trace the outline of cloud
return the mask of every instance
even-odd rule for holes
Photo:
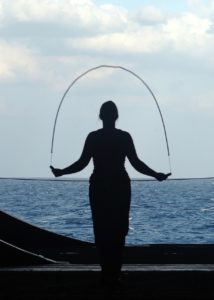
[[[33,26],[37,23],[38,24],[46,25],[46,30],[49,28],[49,34],[53,35],[56,23],[61,29],[61,34],[64,35],[62,30],[66,30],[67,34],[74,35],[76,30],[80,35],[80,32],[87,34],[91,32],[109,31],[122,30],[126,22],[127,18],[126,19],[127,12],[126,10],[110,4],[106,5],[98,6],[89,0],[74,1],[60,0],[13,0],[8,3],[9,1],[1,0],[0,5],[2,5],[2,13],[4,16],[2,26],[10,28],[11,24],[18,23],[22,30],[25,26]],[[16,35],[13,25],[11,32]],[[26,36],[28,31],[26,27]],[[42,36],[42,31],[39,32]]]
[[[136,11],[133,15],[133,21],[143,25],[151,25],[155,24],[162,23],[166,17],[161,11],[154,6],[150,5],[143,7]]]
[[[207,47],[207,42],[211,42],[210,36],[211,38],[209,31],[212,26],[212,22],[208,19],[199,17],[191,13],[184,13],[180,16],[175,18],[170,18],[167,23],[163,25],[163,30],[166,36],[171,43],[172,47],[176,50],[184,50],[188,51],[191,49],[193,53],[198,50],[197,47]]]
[[[68,45],[72,46],[72,48],[89,50],[93,50],[96,52],[101,52],[122,53],[151,53],[155,52],[159,50],[164,46],[164,42],[161,37],[158,31],[157,31],[152,28],[145,28],[141,30],[128,31],[123,33],[116,33],[99,35],[94,37],[73,39],[68,41]]]
[[[214,64],[213,51],[214,51],[213,24],[211,15],[190,11],[176,13],[164,12],[154,6],[149,5],[139,9],[133,13],[123,8],[110,4],[98,6],[91,0],[78,1],[58,0],[13,0],[9,1],[0,0],[1,23],[0,60],[0,79],[14,79],[24,75],[26,79],[32,78],[47,82],[54,88],[63,88],[64,81],[72,79],[72,74],[78,74],[91,67],[101,64],[120,64],[136,68],[141,71],[143,61],[144,73],[147,66],[150,73],[157,73],[157,68],[160,68],[159,75],[166,71],[171,72],[174,67],[183,72],[193,73],[211,70]],[[174,80],[179,80],[180,73],[178,71]],[[206,8],[213,7],[214,0]],[[198,0],[198,5],[202,3]]]
[[[38,64],[31,50],[19,44],[0,41],[0,79],[14,79],[16,76],[24,74],[28,76],[32,76],[32,77],[36,76],[36,75],[38,71]]]
[[[4,22],[2,26],[1,35],[6,38],[18,37],[25,37],[31,40],[31,46],[33,38],[43,37],[47,40],[46,44],[53,42],[53,39],[60,39],[58,45],[53,49],[74,49],[74,51],[91,51],[103,53],[123,53],[128,54],[143,53],[151,53],[158,52],[169,49],[176,52],[181,51],[194,54],[206,53],[208,49],[213,48],[213,36],[212,31],[213,27],[213,23],[210,17],[190,12],[172,14],[168,13],[164,13],[152,5],[145,6],[134,13],[128,11],[123,8],[110,4],[98,6],[91,0],[74,1],[60,0],[13,0],[9,1],[4,0],[0,0]],[[189,0],[190,8],[192,5]]]
[[[191,11],[196,14],[202,16],[209,16],[213,18],[214,12],[214,1],[212,0],[188,0],[188,6]]]
[[[211,54],[211,49],[214,51],[213,35],[211,31],[212,23],[208,18],[202,18],[190,13],[185,13],[170,17],[161,23],[150,25],[140,25],[137,23],[133,24],[133,20],[129,22],[129,26],[126,27],[123,32],[105,33],[100,34],[88,37],[81,37],[69,39],[67,43],[69,45],[74,49],[80,49],[87,52],[88,50],[103,53],[117,53],[136,54],[134,53],[142,54],[149,53],[151,54],[163,51],[170,51],[186,53],[187,56],[191,55],[192,57],[207,54]]]

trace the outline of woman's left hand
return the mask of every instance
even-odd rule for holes
[[[55,177],[58,177],[63,175],[62,169],[58,169],[53,167],[54,166],[50,166],[50,168]]]

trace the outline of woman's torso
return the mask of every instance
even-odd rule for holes
[[[115,128],[110,130],[101,129],[93,132],[90,134],[91,154],[93,159],[94,167],[93,175],[101,177],[115,177],[128,176],[125,167],[125,161],[127,153],[128,145],[128,133],[124,131]]]

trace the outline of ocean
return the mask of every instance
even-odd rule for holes
[[[130,245],[136,245],[160,243],[187,244],[214,244],[214,179],[210,179],[174,180],[168,180],[164,182],[132,180],[132,199],[130,215],[130,224],[129,233],[125,242]],[[87,241],[94,241],[91,215],[88,198],[88,186],[89,184],[87,180],[46,180],[36,179],[32,180],[8,179],[0,179],[0,210],[4,211],[30,223],[49,230],[71,237]]]

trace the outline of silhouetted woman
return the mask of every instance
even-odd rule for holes
[[[57,176],[78,172],[85,168],[91,159],[93,159],[94,169],[90,178],[89,197],[92,215],[95,239],[95,243],[98,250],[103,277],[106,280],[118,280],[122,264],[122,255],[125,243],[125,238],[128,232],[129,226],[129,215],[131,196],[131,191],[130,180],[125,168],[125,159],[128,158],[132,166],[139,172],[153,177],[160,181],[165,180],[169,174],[158,173],[150,168],[138,158],[132,139],[129,133],[115,128],[115,123],[118,118],[118,111],[116,105],[111,101],[107,101],[101,107],[99,116],[103,123],[103,128],[90,133],[86,139],[81,157],[76,162],[64,169],[56,169],[51,167],[53,174]]]

